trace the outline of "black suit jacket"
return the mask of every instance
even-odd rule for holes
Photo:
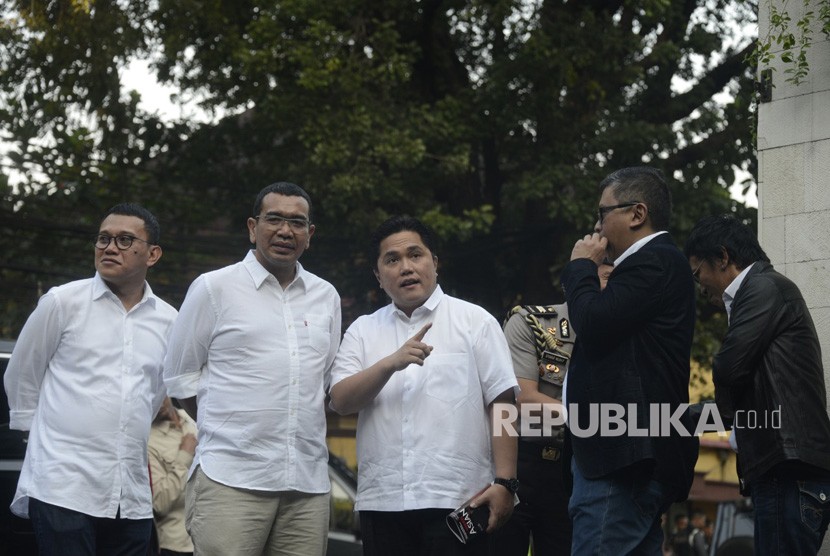
[[[600,291],[596,265],[589,259],[572,260],[563,271],[562,281],[577,342],[572,368],[568,378],[567,402],[570,409],[573,454],[581,472],[588,478],[606,477],[616,473],[639,473],[671,486],[677,500],[685,499],[691,486],[698,445],[688,414],[683,412],[680,422],[690,435],[684,437],[673,428],[655,430],[649,415],[653,404],[663,404],[664,410],[673,412],[688,403],[689,365],[695,318],[695,290],[688,262],[668,234],[660,234],[616,266],[604,291]],[[590,431],[589,422],[591,404],[619,404],[625,408],[626,433],[615,436]],[[633,433],[630,426],[634,421],[638,430],[650,430],[647,434]]]

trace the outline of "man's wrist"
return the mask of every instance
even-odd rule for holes
[[[507,478],[497,477],[493,479],[493,484],[497,484],[502,486],[506,488],[511,494],[515,494],[518,490],[519,486],[519,482],[517,478]]]

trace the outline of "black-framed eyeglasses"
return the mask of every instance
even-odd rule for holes
[[[95,236],[94,243],[95,247],[102,250],[107,248],[112,240],[115,240],[116,247],[120,250],[125,250],[131,247],[135,239],[149,245],[153,245],[152,243],[137,237],[131,235],[123,234],[116,236],[111,236],[107,234],[99,234]]]
[[[270,228],[275,229],[279,229],[283,223],[287,223],[290,229],[295,232],[302,232],[308,229],[310,224],[308,220],[304,218],[289,218],[277,214],[269,213],[267,214],[253,217],[258,221],[262,221]]]
[[[598,218],[599,223],[602,223],[605,217],[608,213],[612,211],[620,208],[624,208],[634,206],[641,203],[638,201],[633,201],[615,205],[603,207],[599,207],[597,212]]]
[[[705,261],[705,259],[703,259],[692,272],[692,274],[693,278],[696,283],[699,283],[699,276],[700,270],[702,266]]]

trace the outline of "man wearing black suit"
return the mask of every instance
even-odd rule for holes
[[[738,471],[743,492],[751,494],[755,516],[755,554],[817,554],[830,522],[830,422],[826,409],[826,394],[820,344],[809,310],[797,285],[774,269],[752,230],[732,216],[711,216],[698,221],[687,240],[685,252],[703,296],[727,312],[729,328],[713,363],[716,403],[724,421],[733,425],[732,440],[738,452]]]
[[[695,317],[694,285],[688,263],[667,232],[671,211],[671,194],[661,173],[651,167],[634,167],[615,171],[601,182],[596,232],[576,242],[562,278],[572,323],[578,339],[566,392],[573,457],[573,492],[568,509],[573,522],[572,554],[662,554],[661,515],[672,502],[685,500],[691,485],[698,444],[684,404],[688,404],[689,364]],[[606,259],[615,264],[607,287],[601,291],[596,266]]]

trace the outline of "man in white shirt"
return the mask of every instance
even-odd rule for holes
[[[359,512],[365,556],[478,554],[488,550],[483,534],[465,546],[455,539],[445,523],[446,514],[486,487],[472,504],[489,507],[488,532],[498,528],[511,516],[516,488],[516,438],[490,425],[488,417],[496,403],[513,405],[516,382],[506,341],[498,322],[482,308],[444,294],[437,283],[437,260],[430,231],[419,221],[410,217],[393,217],[377,228],[372,240],[375,276],[393,303],[370,315],[360,317],[346,332],[332,373],[331,406],[341,414],[360,412],[357,431],[358,489],[356,508]]]
[[[151,423],[163,399],[162,365],[168,334],[176,315],[175,309],[154,295],[145,279],[148,270],[161,258],[158,221],[148,210],[136,204],[119,204],[108,211],[95,238],[95,277],[55,287],[42,297],[24,327],[13,351],[4,380],[10,407],[10,428],[30,431],[25,459],[11,509],[17,515],[31,518],[40,554],[66,556],[104,554],[143,555],[147,552],[152,525],[152,507],[147,454],[147,442]]]
[[[340,337],[341,323],[340,299],[333,285],[306,271],[297,261],[310,244],[315,228],[311,221],[311,201],[307,193],[295,184],[281,182],[265,187],[256,198],[253,215],[247,221],[250,241],[255,245],[242,262],[199,276],[191,285],[172,333],[163,377],[170,392],[197,421],[199,441],[186,489],[186,524],[197,554],[217,555],[293,554],[323,556],[327,546],[330,483],[328,477],[324,397]]]

